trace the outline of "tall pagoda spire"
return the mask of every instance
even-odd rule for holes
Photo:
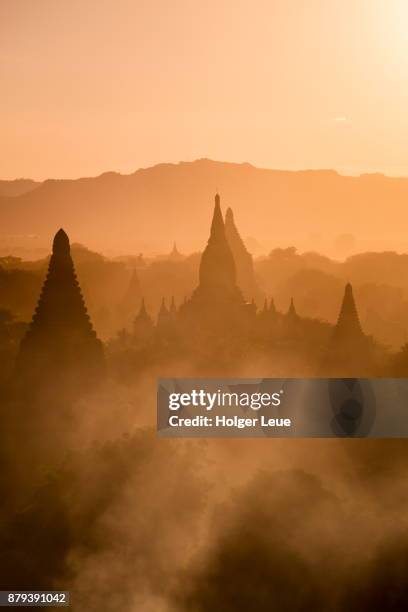
[[[175,318],[177,314],[177,309],[174,296],[172,296],[171,301],[170,309],[169,312],[172,319],[176,319]]]
[[[202,255],[199,274],[200,286],[203,290],[230,291],[236,289],[236,272],[235,265],[232,253],[227,241],[225,231],[223,219],[220,206],[220,197],[218,192],[215,197],[215,203],[209,239],[206,247]]]
[[[263,308],[261,312],[263,315],[267,315],[268,311],[268,302],[266,297],[264,300]]]
[[[298,315],[295,308],[294,301],[293,297],[292,296],[289,308],[286,316],[290,319],[292,319],[293,320],[298,318]],[[272,303],[271,305],[271,310],[272,308]],[[273,307],[274,309],[274,305],[273,303]]]
[[[372,342],[362,331],[354,298],[351,284],[347,283],[338,319],[329,343],[328,348],[321,366],[321,370],[325,376],[341,376],[345,377],[370,376],[372,375],[375,362],[375,355],[374,346]]]
[[[144,329],[149,328],[153,329],[153,322],[147,311],[144,298],[143,296],[141,303],[139,311],[134,321],[134,330],[136,334],[140,329]]]
[[[230,244],[235,242],[242,249],[247,253],[248,252],[235,224],[233,211],[231,207],[228,207],[226,211],[225,218],[225,229],[227,238]]]
[[[300,333],[300,326],[301,320],[296,310],[293,297],[291,299],[289,308],[283,320],[284,328],[289,337],[296,336]],[[271,311],[272,319],[274,319],[273,311]]]
[[[223,218],[220,206],[220,197],[218,192],[215,197],[215,202],[209,239],[200,261],[199,282],[190,299],[179,308],[180,323],[187,325],[192,338],[196,334],[201,334],[203,338],[209,332],[211,339],[224,337],[227,329],[230,334],[232,329],[242,329],[248,322],[248,310],[241,292],[236,283],[236,273],[234,259],[226,238]]]
[[[169,322],[170,316],[169,310],[167,309],[164,297],[163,296],[162,300],[158,315],[157,322],[157,326],[159,327],[163,327],[167,326]]]
[[[77,331],[81,330],[84,335],[88,337],[96,338],[81,292],[74,269],[74,265],[71,256],[69,239],[64,230],[60,229],[55,236],[53,242],[53,249],[46,278],[40,296],[28,333],[27,338],[34,337],[45,330],[53,328],[62,329],[67,325],[75,325]]]
[[[211,225],[210,236],[206,247],[201,257],[199,279],[200,277],[200,289],[204,291],[229,292],[236,290],[236,276],[234,259],[225,235],[224,221],[222,217],[219,194],[217,193],[215,197],[214,211]]]
[[[243,293],[244,297],[248,300],[250,296],[255,297],[258,302],[262,299],[262,295],[256,281],[255,276],[252,256],[248,251],[240,235],[234,220],[233,210],[229,207],[226,212],[225,217],[225,234],[233,256],[236,268],[237,284]]]
[[[17,363],[17,372],[22,375],[32,376],[40,384],[41,377],[52,379],[54,373],[63,378],[65,374],[75,377],[75,373],[84,377],[91,373],[96,376],[102,373],[104,366],[103,346],[97,338],[88,314],[75,272],[71,256],[69,239],[64,230],[60,229],[56,234],[53,241],[53,247],[46,278],[31,322],[27,332],[21,343]]]
[[[221,211],[220,200],[220,194],[216,192],[214,200],[214,210],[213,215],[210,232],[210,240],[220,236],[220,234],[224,234],[224,223]]]
[[[347,283],[339,315],[335,329],[334,334],[335,337],[347,339],[360,338],[363,334],[354,298],[352,286],[350,283]]]
[[[148,313],[146,307],[144,298],[142,298],[141,305],[138,314],[134,320],[133,327],[133,340],[136,345],[142,346],[149,342],[152,338],[154,334],[154,324],[152,319]]]
[[[168,260],[171,261],[176,262],[184,260],[185,258],[178,250],[176,242],[175,243],[174,241],[172,250],[168,256]]]

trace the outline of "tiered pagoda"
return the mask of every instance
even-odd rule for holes
[[[28,388],[38,389],[43,386],[54,389],[57,384],[63,393],[64,385],[87,385],[102,379],[105,368],[105,362],[102,344],[96,335],[89,317],[75,272],[70,250],[70,243],[67,235],[61,228],[55,236],[47,275],[29,328],[21,343],[16,365],[17,378]]]
[[[347,377],[356,377],[368,375],[372,375],[372,371],[374,358],[373,351],[373,344],[370,340],[364,333],[361,326],[351,284],[347,283],[337,322],[332,334],[329,344],[327,355],[323,366],[328,375]]]
[[[235,261],[227,240],[220,205],[220,196],[216,193],[215,202],[209,240],[201,258],[199,273],[199,284],[188,301],[180,307],[180,314],[186,323],[196,324],[202,328],[206,327],[215,330],[219,328],[224,331],[239,326],[248,315],[249,309],[237,284]]]

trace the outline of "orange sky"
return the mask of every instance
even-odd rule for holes
[[[189,160],[201,157],[232,161],[247,161],[260,166],[280,168],[335,168],[345,173],[372,171],[408,175],[408,1],[401,0],[0,0],[0,143],[0,178],[30,177],[34,178],[91,176],[110,169],[126,173],[163,161]]]

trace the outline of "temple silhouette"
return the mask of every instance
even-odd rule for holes
[[[291,297],[286,313],[277,311],[273,298],[264,299],[263,306],[258,310],[256,303],[262,297],[255,278],[251,256],[246,249],[235,223],[232,210],[228,209],[224,219],[222,214],[220,196],[216,194],[208,242],[201,256],[197,287],[177,308],[173,298],[163,296],[156,320],[151,317],[143,300],[130,335],[122,336],[128,349],[137,348],[136,364],[169,363],[174,359],[186,359],[197,366],[198,372],[228,372],[239,366],[243,359],[265,357],[265,364],[274,364],[261,375],[296,375],[298,363],[309,363],[308,375],[339,376],[371,372],[373,367],[373,342],[362,332],[351,286],[347,284],[337,323],[334,327],[326,322],[302,316]]]
[[[302,371],[302,375],[342,376],[369,375],[374,369],[374,345],[361,328],[351,285],[347,284],[337,323],[334,327],[323,321],[301,316],[292,297],[285,312],[278,312],[272,297],[265,298],[262,309],[257,308],[261,295],[255,279],[252,258],[246,248],[235,224],[232,209],[228,209],[224,219],[222,214],[220,196],[216,194],[208,242],[201,256],[197,287],[177,306],[173,297],[163,296],[157,316],[153,319],[144,300],[136,268],[132,270],[129,287],[121,305],[129,318],[133,310],[133,324],[130,332],[123,330],[109,346],[123,351],[122,361],[130,375],[133,367],[141,371],[146,367],[166,365],[186,359],[196,373],[231,373],[238,370],[242,362],[262,359],[264,370],[259,374],[267,376],[297,375],[297,363],[308,364],[309,372]],[[25,389],[46,389],[50,395],[56,388],[77,391],[92,386],[104,378],[105,364],[103,347],[94,330],[83,299],[72,261],[68,236],[61,228],[55,236],[47,275],[30,326],[21,344],[16,365],[16,374]],[[175,245],[171,256],[177,260],[180,256]]]
[[[185,258],[178,250],[176,242],[175,243],[174,241],[172,250],[168,256],[168,261],[176,262],[183,261]]]
[[[325,358],[324,367],[326,375],[339,376],[346,376],[358,369],[361,375],[369,375],[373,373],[375,354],[373,342],[364,333],[361,326],[353,293],[352,285],[347,282],[337,322],[333,331]]]
[[[69,238],[61,228],[55,235],[48,270],[37,305],[27,332],[21,343],[16,365],[16,376],[27,390],[49,390],[58,387],[59,391],[79,389],[92,386],[104,377],[105,363],[103,347],[94,330],[83,299],[72,261]]]
[[[192,295],[179,309],[180,324],[186,328],[187,333],[199,333],[204,336],[206,331],[212,334],[230,335],[237,333],[244,323],[248,316],[248,307],[237,284],[236,266],[232,252],[226,236],[225,228],[220,206],[220,196],[216,193],[215,202],[209,240],[201,258],[199,270],[199,283]]]
[[[364,336],[357,311],[351,284],[347,283],[337,323],[334,330],[333,338],[333,342],[338,345],[349,342],[355,342],[361,340]]]

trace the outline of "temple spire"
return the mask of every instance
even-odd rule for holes
[[[165,302],[165,298],[163,296],[160,308],[160,313],[167,314],[168,312]]]
[[[265,298],[263,308],[262,310],[262,314],[266,315],[268,311],[268,303],[267,298]]]
[[[177,310],[175,302],[174,296],[172,296],[170,308],[170,316],[171,314],[172,318],[176,318],[175,317],[177,313]]]
[[[363,332],[360,323],[354,298],[351,284],[347,283],[345,289],[338,319],[329,342],[326,354],[322,363],[322,369],[326,374],[324,375],[348,377],[370,376],[374,373],[375,359],[374,345],[370,340]]]
[[[346,338],[356,338],[362,336],[363,334],[354,298],[352,286],[350,283],[347,283],[339,315],[335,329],[335,336]]]
[[[242,248],[246,252],[246,248],[242,239],[235,224],[233,212],[232,208],[228,206],[225,216],[225,229],[228,241],[229,241],[231,247],[231,242],[234,242]]]
[[[234,259],[236,270],[237,284],[247,301],[252,296],[259,300],[262,296],[256,281],[255,276],[252,256],[248,251],[240,235],[234,220],[233,210],[229,207],[226,212],[225,217],[225,234]]]
[[[152,335],[154,330],[154,326],[152,318],[149,315],[146,308],[145,301],[144,297],[142,297],[140,308],[138,313],[134,321],[133,328],[134,337],[136,341],[142,343],[149,339]]]
[[[89,336],[95,338],[96,336],[89,318],[76,275],[70,252],[69,238],[62,228],[55,235],[53,242],[53,250],[49,265],[47,276],[43,285],[37,306],[35,310],[28,334],[29,337],[35,336],[44,329],[54,327],[60,329],[66,326],[76,326]]]
[[[200,288],[205,291],[210,290],[217,291],[230,292],[236,289],[236,275],[234,259],[226,238],[224,224],[220,206],[220,197],[218,192],[215,197],[215,202],[209,240],[201,258],[199,276],[200,284]]]
[[[145,301],[144,297],[142,297],[141,304],[139,311],[136,317],[135,321],[144,321],[149,320],[151,323],[151,319],[147,312]]]
[[[61,228],[54,237],[47,275],[42,288],[37,305],[27,332],[21,343],[16,367],[21,376],[35,377],[40,387],[43,376],[62,380],[67,376],[74,380],[81,378],[85,380],[92,372],[92,377],[99,376],[104,369],[104,359],[102,345],[97,338],[88,314],[75,271],[70,252],[70,244],[68,236]]]
[[[298,318],[298,316],[295,308],[294,301],[293,297],[292,296],[289,308],[287,313],[287,317],[293,319]]]
[[[162,300],[158,315],[157,322],[157,326],[160,327],[168,324],[170,316],[170,314],[166,306],[164,297],[163,296]]]
[[[188,326],[191,334],[200,334],[203,338],[207,333],[213,339],[224,333],[226,329],[238,328],[247,325],[249,309],[236,282],[236,271],[233,255],[226,238],[223,217],[221,211],[219,194],[216,193],[209,239],[201,257],[199,272],[199,282],[190,299],[179,308],[178,318]]]
[[[175,243],[174,241],[172,250],[168,256],[168,260],[171,261],[176,262],[184,260],[185,258],[178,250],[176,242]]]
[[[212,222],[211,224],[210,237],[210,242],[212,238],[217,240],[225,236],[224,228],[224,224],[221,211],[220,202],[220,195],[216,192],[215,199],[215,203]]]
[[[70,255],[70,244],[68,236],[61,227],[58,232],[55,234],[53,242],[52,251],[54,255],[66,257]]]
[[[273,298],[270,299],[269,308],[269,312],[270,314],[275,315],[277,313],[275,303]],[[292,298],[292,302],[293,304],[293,300]]]

